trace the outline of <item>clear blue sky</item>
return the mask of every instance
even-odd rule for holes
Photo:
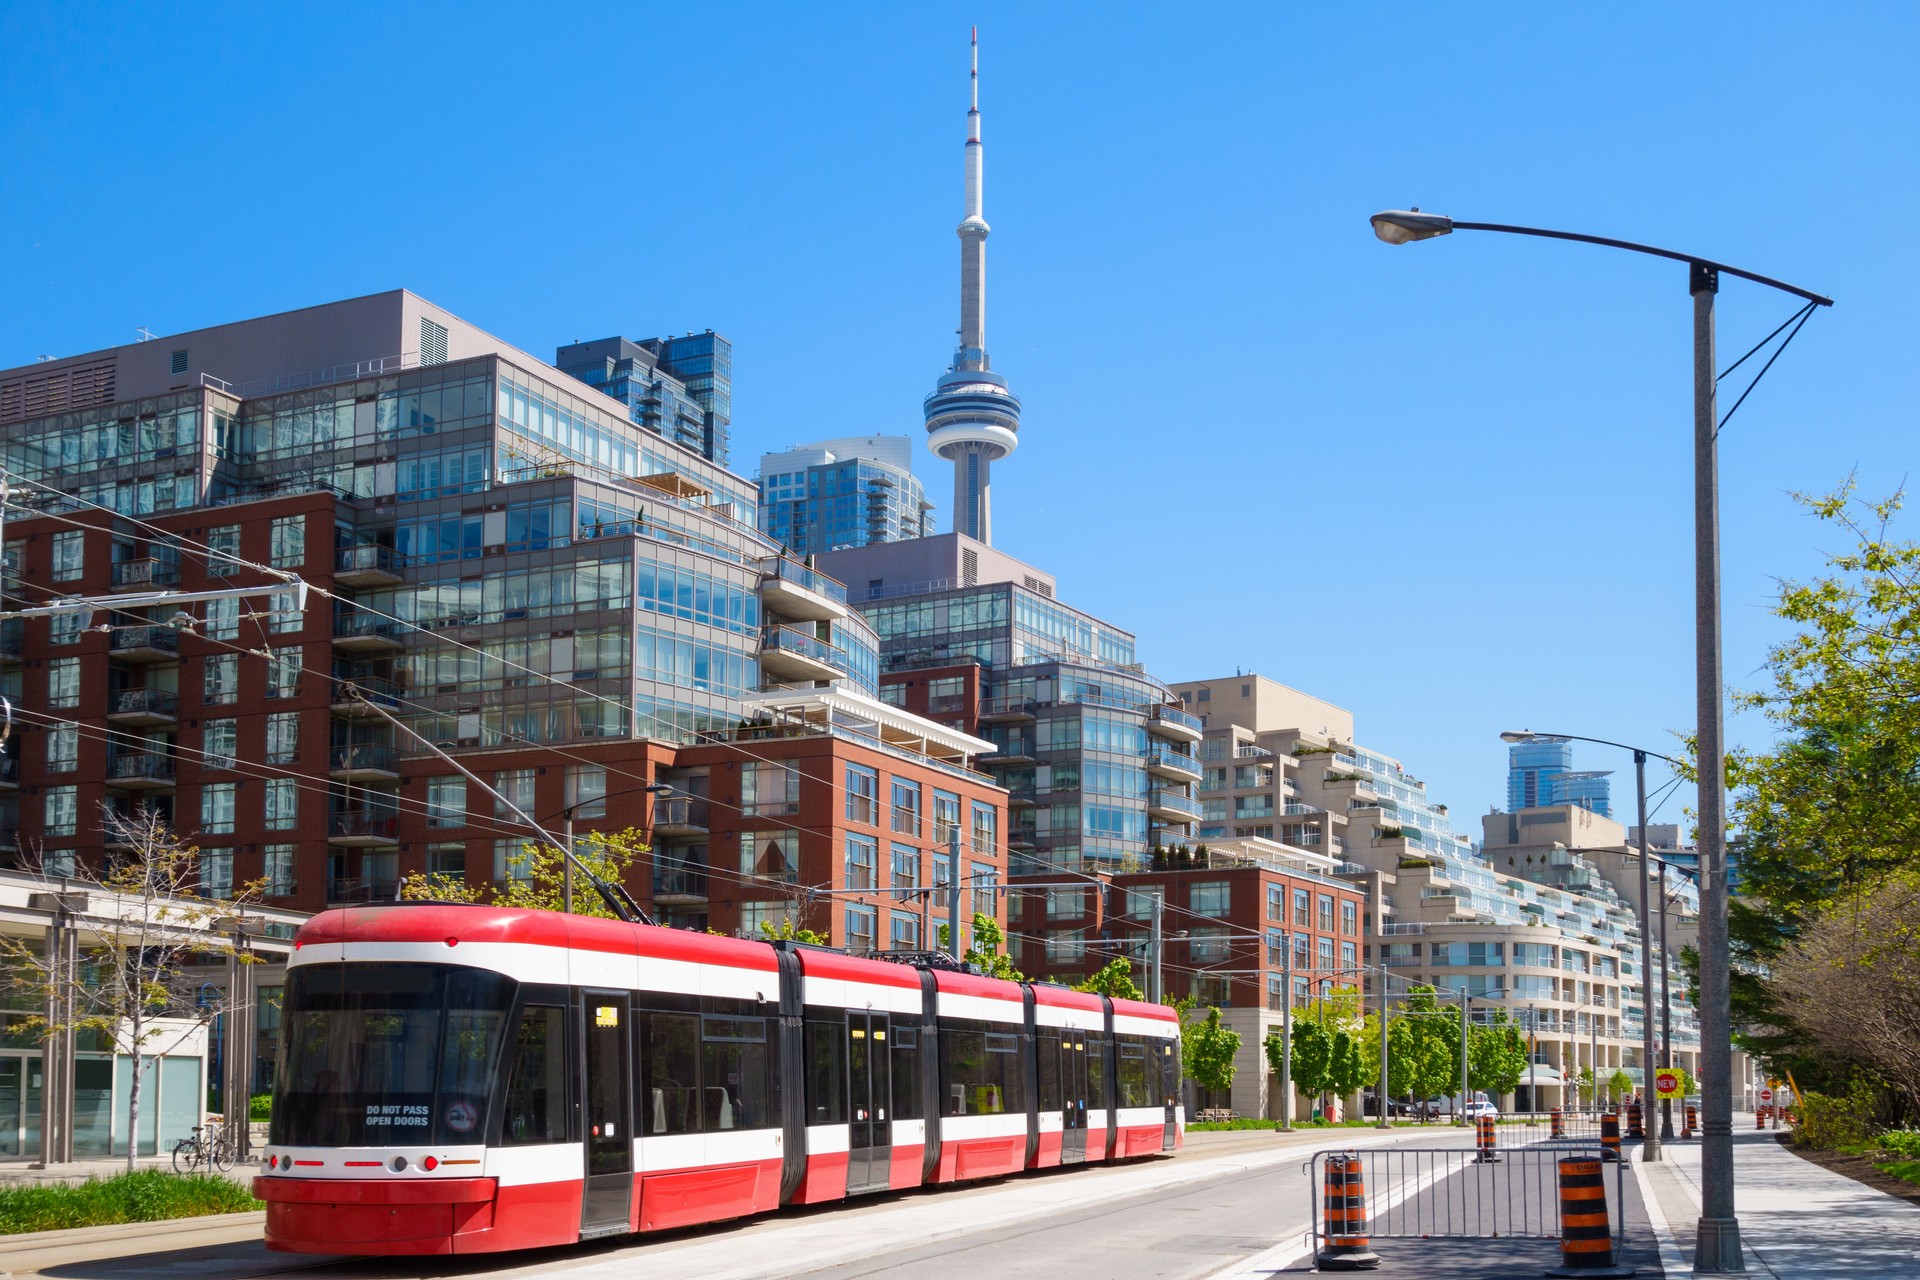
[[[405,285],[534,353],[574,339],[717,328],[736,343],[735,461],[819,435],[920,431],[918,405],[953,348],[968,23],[981,24],[990,242],[989,349],[1026,404],[1021,451],[995,471],[997,544],[1056,572],[1066,599],[1138,632],[1149,668],[1171,680],[1256,670],[1354,709],[1362,742],[1404,759],[1477,837],[1476,814],[1504,797],[1503,727],[1551,728],[1667,748],[1692,723],[1689,312],[1683,267],[1593,249],[1482,235],[1390,250],[1369,235],[1369,212],[1412,204],[1466,218],[1563,227],[1671,245],[1833,294],[1723,437],[1728,673],[1750,684],[1781,627],[1767,615],[1775,575],[1806,574],[1835,540],[1792,506],[1787,490],[1831,487],[1855,467],[1870,494],[1899,485],[1915,458],[1915,60],[1920,10],[1910,5],[1387,6],[733,5],[650,7],[1,5],[0,365]],[[1788,298],[1732,281],[1721,292],[1721,349],[1730,360],[1792,311]],[[920,471],[938,495],[946,469],[926,456]],[[1751,718],[1734,722],[1737,742],[1765,737]]]

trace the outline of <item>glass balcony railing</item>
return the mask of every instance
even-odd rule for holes
[[[140,688],[121,690],[110,695],[109,714],[118,715],[130,715],[143,714],[160,717],[172,717],[176,714],[177,696],[173,693],[165,690]]]
[[[770,557],[761,561],[759,568],[763,574],[791,583],[844,605],[847,600],[846,588],[836,581],[808,568],[800,562],[783,557]]]
[[[0,623],[0,661],[21,661],[24,653],[24,619],[10,619]]]
[[[1146,756],[1149,764],[1166,768],[1177,769],[1197,777],[1202,773],[1201,765],[1196,757],[1179,749],[1161,744],[1154,744],[1147,749]]]
[[[1151,710],[1152,718],[1169,724],[1181,726],[1197,733],[1203,728],[1200,718],[1170,705],[1153,704]]]
[[[762,637],[762,652],[790,654],[823,663],[845,673],[849,668],[849,659],[844,651],[797,628],[777,624],[764,627]]]
[[[334,621],[334,636],[338,639],[356,639],[365,638],[390,639],[398,643],[402,624],[378,616],[348,613],[336,614]]]
[[[133,627],[116,628],[112,634],[109,645],[110,654],[146,650],[155,650],[167,653],[178,653],[178,633],[171,628],[158,626],[137,626]]]
[[[348,676],[336,676],[335,703],[342,704],[357,702],[362,696],[369,702],[384,706],[397,706],[402,694],[402,687],[393,679],[375,676]]]
[[[173,779],[175,771],[174,761],[169,757],[151,753],[134,754],[114,756],[108,762],[108,781],[136,782],[140,781],[167,782]]]
[[[1149,795],[1149,806],[1178,812],[1198,819],[1202,811],[1199,802],[1181,793],[1155,788]]]
[[[353,877],[328,880],[328,903],[365,903],[397,900],[398,883],[395,879],[376,877]]]
[[[385,841],[395,840],[397,836],[397,817],[390,813],[364,812],[333,813],[328,820],[328,833],[330,837],[353,838],[361,837]]]
[[[151,558],[144,558],[116,563],[112,567],[111,584],[114,589],[134,589],[161,586],[176,585],[180,579],[178,564]]]
[[[401,561],[393,548],[379,545],[361,545],[340,548],[337,552],[335,569],[337,574],[354,574],[377,573],[398,574]]]
[[[334,748],[330,757],[330,768],[335,771],[363,771],[396,772],[396,754],[394,748],[383,745],[361,744]]]
[[[702,864],[665,863],[655,868],[653,883],[654,898],[706,898],[708,894],[708,868]]]

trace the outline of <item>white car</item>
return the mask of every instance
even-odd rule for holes
[[[1500,1112],[1485,1091],[1477,1091],[1465,1105],[1464,1114],[1467,1119],[1476,1120],[1483,1116],[1498,1119]],[[1451,1095],[1432,1100],[1428,1105],[1428,1114],[1434,1117],[1452,1117],[1459,1098]]]

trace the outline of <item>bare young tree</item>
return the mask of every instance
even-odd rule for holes
[[[1920,1108],[1920,871],[1893,874],[1871,885],[1857,887],[1836,898],[1811,919],[1773,965],[1773,980],[1782,1013],[1804,1031],[1821,1051],[1839,1061],[1859,1063],[1906,1097],[1909,1107]]]
[[[126,1113],[127,1169],[136,1167],[143,1081],[166,1045],[154,1043],[166,1032],[158,1018],[189,1018],[205,1025],[225,1009],[227,1000],[201,1000],[205,969],[191,963],[199,958],[233,956],[236,942],[224,922],[242,917],[259,886],[246,886],[232,898],[206,897],[201,852],[178,837],[150,808],[142,807],[128,814],[104,809],[102,823],[109,843],[123,850],[104,869],[53,865],[42,855],[38,872],[51,892],[84,895],[87,904],[75,923],[83,937],[76,966],[19,938],[0,937],[0,967],[14,992],[32,995],[41,1011],[26,1020],[23,1030],[43,1038],[83,1031],[96,1032],[132,1059]]]

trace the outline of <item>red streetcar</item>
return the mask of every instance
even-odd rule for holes
[[[253,1189],[267,1205],[266,1243],[279,1251],[374,1254],[468,1253],[548,1246],[612,1234],[668,1229],[866,1194],[1170,1151],[1182,1143],[1177,1016],[1166,1007],[986,978],[936,964],[857,959],[827,949],[739,940],[619,921],[478,906],[402,904],[325,912],[299,930],[285,988],[282,1044],[265,1165]]]

